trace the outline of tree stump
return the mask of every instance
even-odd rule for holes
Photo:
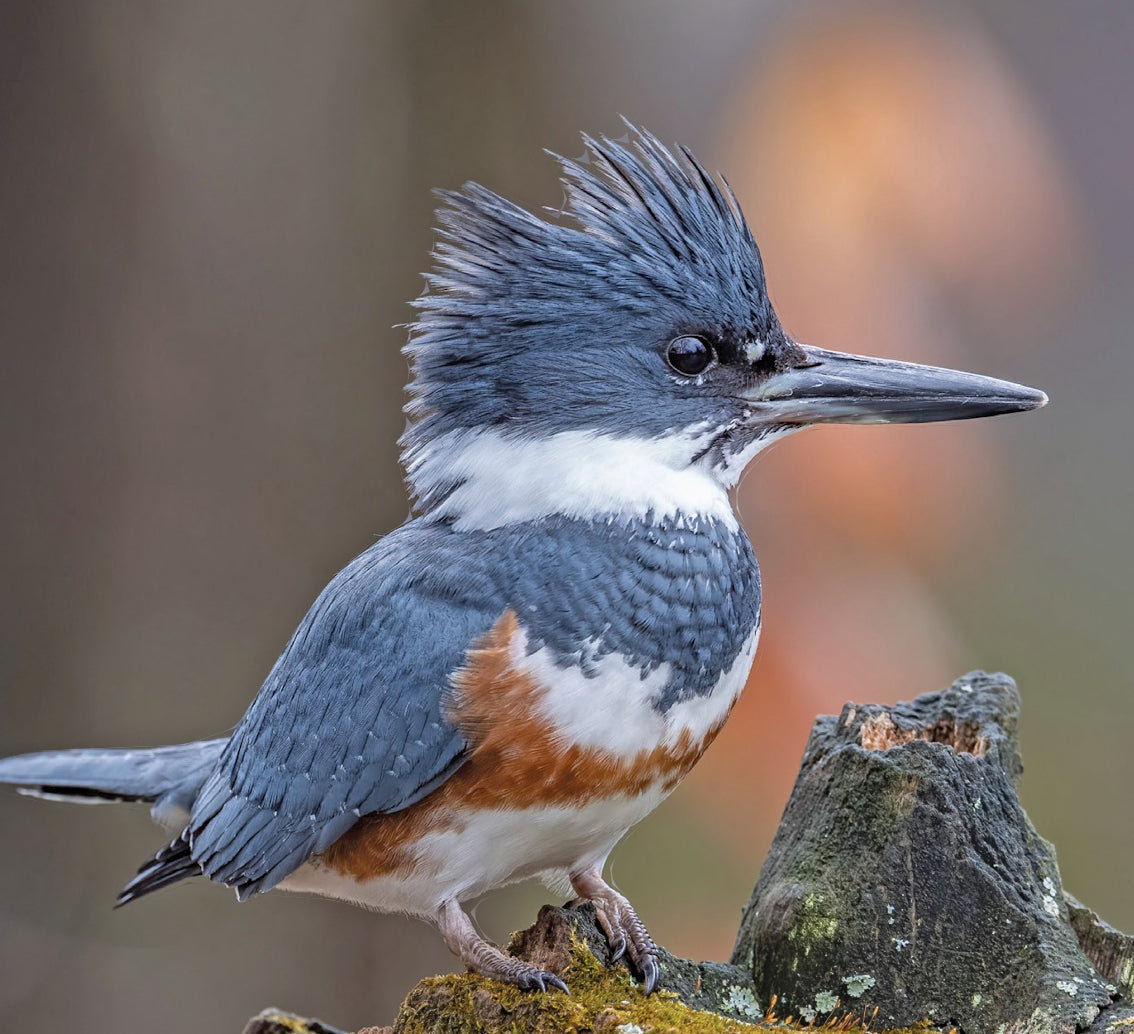
[[[1063,892],[1053,848],[1037,834],[1020,805],[1015,788],[1022,771],[1017,741],[1020,697],[1011,678],[974,671],[946,690],[893,706],[847,704],[838,717],[821,717],[815,723],[796,784],[744,915],[731,964],[695,963],[662,951],[660,993],[646,998],[620,963],[614,963],[591,906],[542,909],[534,927],[513,936],[508,951],[564,977],[574,993],[533,994],[470,974],[428,979],[413,989],[387,1034],[526,1032],[729,1032],[783,1026],[783,1017],[843,1031],[939,1028],[963,1034],[1134,1034],[1134,942]],[[331,1027],[270,1011],[249,1034],[337,1034]]]
[[[752,975],[759,995],[776,994],[795,1014],[810,1018],[831,1011],[836,1000],[876,1007],[882,1025],[907,1026],[922,1020],[974,1034],[1002,1031],[1072,1032],[1089,1026],[1118,994],[1117,975],[1101,977],[1083,949],[1071,921],[1053,849],[1036,832],[1020,805],[1015,786],[1022,772],[1017,740],[1020,697],[1010,677],[974,672],[944,691],[891,707],[847,704],[840,715],[816,720],[795,786],[743,919],[733,959]]]

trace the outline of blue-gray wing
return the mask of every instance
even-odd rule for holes
[[[462,761],[467,747],[458,729],[445,721],[443,703],[450,674],[460,667],[471,644],[493,626],[505,607],[486,560],[454,547],[457,536],[411,522],[377,543],[340,572],[319,597],[295,633],[239,726],[194,804],[188,835],[192,858],[210,878],[235,887],[242,898],[273,887],[312,854],[326,849],[363,815],[404,809],[438,787]]]

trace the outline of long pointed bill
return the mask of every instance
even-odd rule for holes
[[[965,419],[1030,410],[1046,405],[1048,397],[1039,390],[1006,381],[938,367],[840,353],[799,344],[806,357],[797,367],[773,375],[750,394],[765,418],[786,424],[843,423],[910,423]]]

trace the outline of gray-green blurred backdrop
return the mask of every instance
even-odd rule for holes
[[[764,246],[773,296],[788,329],[827,345],[956,364],[1041,385],[1053,396],[1048,411],[982,428],[825,430],[776,450],[746,481],[739,501],[765,570],[768,612],[762,658],[742,712],[698,775],[615,853],[617,880],[673,951],[724,956],[786,794],[811,716],[856,698],[893,699],[930,689],[973,666],[1014,673],[1024,693],[1025,802],[1040,831],[1057,844],[1067,886],[1118,924],[1134,929],[1134,684],[1129,647],[1134,601],[1134,350],[1134,6],[1091,0],[974,0],[884,4],[842,0],[628,0],[569,3],[7,0],[0,7],[0,543],[0,754],[57,746],[156,744],[221,734],[235,723],[309,602],[337,568],[407,514],[395,449],[406,370],[399,349],[432,241],[430,188],[475,179],[530,206],[561,202],[554,164],[543,152],[580,153],[579,131],[621,135],[620,112],[728,172]],[[0,1012],[11,1029],[230,1031],[271,1003],[352,1028],[386,1021],[414,981],[454,962],[426,925],[278,893],[240,906],[227,891],[194,881],[112,914],[113,894],[163,839],[141,809],[52,807],[0,793]],[[527,887],[489,898],[477,919],[496,938],[529,921],[545,892]]]

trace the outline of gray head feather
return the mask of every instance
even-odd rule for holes
[[[414,303],[420,314],[405,350],[413,365],[406,410],[411,422],[402,440],[403,461],[411,472],[440,435],[489,427],[508,435],[537,437],[578,428],[623,435],[656,436],[695,423],[735,417],[723,399],[719,414],[694,386],[676,384],[661,357],[675,335],[699,333],[719,342],[765,339],[782,334],[768,300],[760,254],[734,195],[683,148],[676,156],[650,134],[632,128],[628,144],[584,137],[589,156],[581,160],[559,159],[564,171],[566,221],[544,221],[476,183],[441,195],[440,231],[427,293]]]

